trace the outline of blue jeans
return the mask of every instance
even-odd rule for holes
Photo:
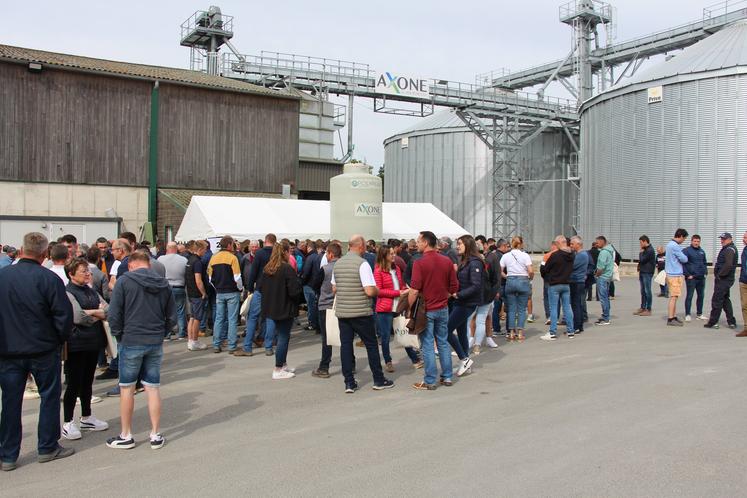
[[[476,313],[475,324],[475,345],[480,346],[484,340],[486,335],[486,322],[488,314],[491,313],[491,307],[494,303],[489,303],[477,307]]]
[[[573,328],[575,332],[583,332],[584,328],[586,299],[585,301],[586,293],[585,282],[573,282],[570,284],[571,300],[571,308],[573,312]],[[568,323],[567,318],[565,323]]]
[[[255,337],[255,332],[258,326],[260,327],[259,337],[265,337],[266,320],[263,327],[261,316],[261,311],[262,295],[260,291],[256,290],[252,295],[252,300],[249,305],[249,310],[247,316],[247,324],[243,347],[244,351],[251,352],[253,346],[252,342]]]
[[[550,308],[550,318],[551,322],[549,331],[550,335],[556,335],[559,311],[558,301],[560,301],[563,310],[563,314],[566,321],[568,333],[571,334],[575,331],[574,326],[574,316],[571,308],[570,295],[570,288],[569,284],[548,285],[548,293]]]
[[[639,282],[641,297],[641,303],[640,308],[646,310],[650,311],[652,306],[652,285],[653,273],[639,273]]]
[[[303,286],[303,292],[307,305],[307,316],[309,325],[319,331],[318,307],[317,302],[317,297],[315,292],[310,286],[306,285],[307,286]]]
[[[392,332],[394,314],[391,312],[377,312],[375,315],[378,333],[381,339],[381,345],[382,355],[385,363],[392,362],[390,347],[391,332]],[[414,365],[419,361],[416,350],[410,347],[405,348],[405,349],[408,356]]]
[[[236,349],[237,343],[238,314],[240,303],[240,292],[232,292],[228,293],[216,293],[216,310],[213,339],[213,344],[214,348],[218,348],[223,340],[228,339],[228,348],[230,352]]]
[[[118,349],[118,355],[121,359],[119,371],[119,383],[120,387],[129,387],[135,385],[139,378],[142,379],[142,384],[152,387],[160,387],[160,371],[163,354],[163,348],[162,343],[153,345],[131,346],[121,345]]]
[[[449,315],[447,328],[449,332],[448,337],[448,342],[457,354],[458,357],[461,361],[469,357],[469,346],[468,323],[470,318],[477,308],[477,306],[464,306],[455,302]],[[456,337],[451,331],[456,330],[457,333]]]
[[[58,350],[38,357],[25,359],[13,359],[5,358],[0,361],[0,389],[2,393],[2,409],[0,415],[0,460],[7,463],[16,462],[19,456],[22,434],[22,407],[25,388],[29,373],[33,375],[41,398],[37,431],[38,435],[38,443],[37,447],[39,455],[53,452],[57,449],[60,435],[61,358]]]
[[[186,328],[187,324],[186,313],[186,298],[187,300],[186,292],[184,287],[171,287],[171,291],[175,302],[178,327],[178,337],[183,338],[187,337],[187,332]],[[166,334],[167,338],[171,333],[170,329]]]
[[[696,306],[696,314],[699,316],[703,314],[703,308],[705,293],[705,285],[706,283],[705,278],[697,279],[685,279],[687,292],[685,302],[685,314],[690,316],[691,312],[692,299],[697,291]]]
[[[424,383],[434,385],[438,374],[436,363],[434,347],[434,338],[437,343],[441,368],[441,377],[446,380],[451,380],[452,376],[452,362],[448,342],[448,323],[449,315],[447,307],[438,310],[426,312],[427,320],[426,330],[421,334],[421,348],[424,364]]]
[[[605,321],[609,321],[610,317],[610,309],[609,288],[610,280],[599,277],[597,279],[597,291],[602,310],[602,314],[601,319]]]
[[[507,319],[506,326],[507,330],[513,330],[524,329],[527,313],[527,306],[531,290],[530,283],[528,277],[514,276],[509,276],[507,280],[505,299],[506,303]]]
[[[208,285],[206,290],[208,297],[205,302],[203,312],[204,312],[203,319],[200,323],[199,331],[205,332],[209,328],[214,330],[214,324],[216,308],[216,295],[211,285]]]
[[[277,347],[275,353],[275,368],[281,368],[286,364],[289,345],[290,333],[293,322],[293,318],[277,321],[267,318],[266,321],[272,328],[275,332],[277,337]]]

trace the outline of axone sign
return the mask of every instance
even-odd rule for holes
[[[354,205],[354,216],[359,217],[374,217],[381,216],[382,208],[381,204],[363,203],[358,203]]]
[[[405,96],[421,98],[430,98],[429,91],[429,80],[415,77],[400,75],[396,75],[390,72],[385,72],[378,75],[376,79],[375,92],[378,93],[390,95]]]

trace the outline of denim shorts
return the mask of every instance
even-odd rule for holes
[[[197,321],[202,322],[204,317],[204,309],[205,301],[201,298],[189,298],[189,300],[191,311],[191,317]]]
[[[135,385],[139,375],[142,371],[142,383],[147,386],[156,387],[160,386],[160,370],[162,361],[163,353],[162,343],[154,345],[130,346],[121,345],[118,353],[119,363],[119,385],[122,387],[127,387]]]

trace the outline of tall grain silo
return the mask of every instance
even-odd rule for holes
[[[493,155],[486,145],[469,129],[453,111],[442,111],[385,140],[384,202],[431,202],[474,235],[501,236],[493,233],[493,184],[492,177]],[[576,188],[567,181],[567,165],[571,158],[571,147],[561,129],[549,128],[523,148],[518,156],[518,169],[522,172],[521,203],[520,209],[525,228],[522,234],[530,250],[543,250],[554,236],[561,233],[572,235],[577,207],[575,202]]]
[[[582,233],[588,237],[603,234],[615,244],[625,258],[637,258],[640,234],[647,234],[655,245],[665,244],[679,226],[702,236],[704,248],[712,259],[719,247],[718,234],[724,231],[732,232],[738,242],[747,227],[747,21],[740,21],[687,48],[676,56],[585,102],[582,108],[581,123],[581,221]]]

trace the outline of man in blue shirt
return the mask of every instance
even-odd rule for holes
[[[684,228],[678,228],[675,233],[673,239],[666,245],[666,259],[665,263],[666,279],[669,292],[668,315],[667,325],[672,326],[683,326],[683,322],[678,319],[676,315],[676,306],[678,297],[680,297],[684,281],[684,269],[683,264],[688,262],[688,257],[684,254],[680,245],[685,241],[689,234]]]
[[[586,289],[585,285],[587,274],[587,269],[591,258],[588,252],[583,249],[583,242],[580,236],[573,236],[570,240],[570,247],[575,253],[572,273],[570,278],[571,302],[574,320],[574,328],[577,334],[583,332],[584,319],[586,315],[586,299],[585,301]]]
[[[683,250],[689,261],[684,265],[684,270],[687,292],[685,302],[685,322],[691,321],[691,307],[693,297],[697,291],[696,308],[696,315],[698,319],[707,320],[703,313],[703,306],[705,294],[705,288],[707,269],[707,260],[705,251],[700,247],[701,241],[701,237],[696,234],[691,237],[691,245]]]

